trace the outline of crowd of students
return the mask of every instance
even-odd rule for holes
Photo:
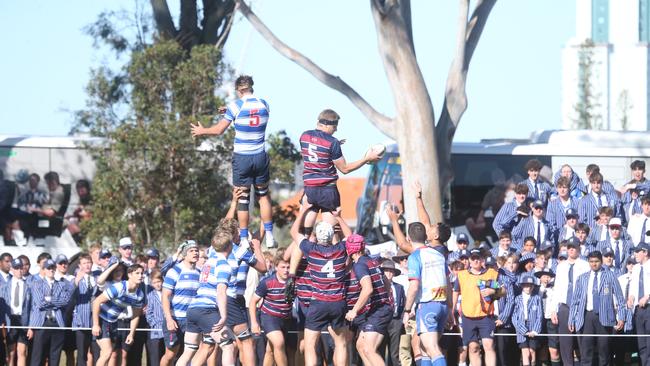
[[[148,365],[337,365],[521,365],[629,364],[634,354],[642,365],[650,365],[650,311],[647,306],[650,295],[648,255],[650,239],[650,184],[645,177],[645,162],[635,160],[631,166],[632,181],[617,189],[605,179],[596,164],[587,165],[585,182],[566,164],[548,181],[539,175],[543,165],[534,158],[524,168],[529,178],[513,186],[514,197],[505,194],[491,225],[499,238],[493,247],[485,242],[469,247],[470,239],[460,232],[453,241],[449,226],[431,221],[422,198],[422,190],[438,188],[412,186],[417,207],[418,221],[409,224],[404,233],[399,212],[390,204],[385,208],[399,252],[389,259],[370,255],[363,237],[353,232],[341,217],[338,172],[345,174],[383,158],[380,149],[369,149],[363,158],[348,163],[335,136],[340,116],[330,108],[319,113],[315,129],[306,131],[299,137],[304,166],[304,195],[291,231],[292,242],[275,249],[269,191],[269,159],[263,146],[269,114],[268,102],[253,95],[253,77],[241,76],[234,82],[238,99],[229,104],[213,126],[191,125],[192,136],[220,135],[232,124],[235,129],[233,164],[233,199],[228,214],[218,222],[209,245],[200,245],[189,238],[178,246],[177,252],[160,263],[160,253],[152,247],[142,257],[134,257],[131,237],[119,239],[118,256],[97,244],[79,256],[79,267],[71,271],[64,255],[53,259],[45,252],[38,257],[39,274],[30,274],[29,258],[0,255],[0,318],[6,326],[2,349],[10,364],[57,365],[62,351],[78,365],[139,365],[146,347]],[[262,226],[258,237],[248,232],[251,188],[260,207]]]

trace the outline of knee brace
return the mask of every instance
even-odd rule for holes
[[[241,333],[237,335],[237,338],[240,340],[244,340],[249,338],[253,335],[252,334],[250,331],[250,329],[245,329],[245,330],[241,332]]]
[[[238,199],[238,202],[237,207],[238,211],[248,211],[249,209],[250,192],[250,188],[244,188],[241,195]]]
[[[222,331],[221,335],[221,339],[218,342],[218,346],[222,348],[231,344],[235,341],[235,335],[231,329],[227,327]]]
[[[261,187],[256,186],[254,187],[256,199],[258,199],[269,194],[269,189],[267,185],[263,186],[259,186]]]
[[[196,344],[184,343],[184,347],[188,349],[190,349],[194,351],[197,351],[199,347],[200,346]]]

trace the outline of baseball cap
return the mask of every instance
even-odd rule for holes
[[[567,259],[568,257],[568,252],[565,250],[563,250],[559,252],[558,257],[558,258],[562,258]]]
[[[614,256],[614,253],[611,247],[607,247],[603,249],[601,253],[603,257],[606,256]]]
[[[493,266],[497,265],[495,258],[491,256],[489,256],[485,258],[485,265],[488,266]]]
[[[66,256],[63,254],[58,254],[55,260],[56,264],[67,263],[69,263],[67,256]]]
[[[555,248],[554,247],[554,244],[550,241],[549,240],[545,240],[540,246],[539,250],[542,251],[543,251]]]
[[[578,218],[579,216],[578,212],[573,208],[569,208],[565,210],[565,217],[574,217]]]
[[[44,262],[44,267],[45,269],[56,268],[56,262],[51,259],[49,259]]]
[[[23,263],[21,259],[19,258],[15,258],[14,260],[13,258],[11,265],[13,269],[22,269],[23,267]]]
[[[537,285],[537,279],[532,275],[528,273],[525,273],[521,275],[518,282],[519,285],[529,284],[533,285]]]
[[[576,237],[572,237],[567,240],[567,249],[571,247],[576,248],[576,249],[580,247],[580,244],[577,238]]]
[[[361,252],[363,254],[365,247],[364,237],[358,234],[353,234],[348,236],[346,240],[346,251],[348,255],[350,255]]]
[[[459,259],[464,257],[465,258],[469,258],[470,254],[470,252],[468,250],[464,249],[457,252],[458,253],[457,256]],[[478,250],[480,254],[480,250],[476,249],[474,250]]]
[[[326,222],[322,221],[316,225],[314,230],[316,237],[318,243],[329,243],[333,237],[334,231],[332,225]]]
[[[470,257],[483,257],[483,253],[481,249],[477,248],[473,248],[470,252]]]
[[[456,238],[456,241],[459,242],[463,242],[467,243],[469,242],[468,237],[465,233],[459,233]]]
[[[614,217],[610,219],[608,225],[610,226],[608,227],[616,226],[621,227],[622,225],[621,219],[617,217]]]
[[[119,247],[123,248],[124,247],[132,247],[133,245],[133,243],[130,237],[124,237],[119,240]]]
[[[648,246],[646,243],[640,243],[634,248],[634,252],[643,251],[644,251],[648,252],[650,248]]]
[[[543,201],[538,199],[538,200],[533,201],[532,207],[537,208],[535,207],[539,207],[543,208],[544,206],[543,202],[541,202]]]
[[[112,255],[110,251],[111,250],[106,249],[102,249],[99,254],[99,258],[101,259],[110,258]]]
[[[158,258],[160,257],[159,252],[156,248],[151,248],[147,250],[146,253],[145,253],[148,258]]]

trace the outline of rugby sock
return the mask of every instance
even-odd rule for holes
[[[272,233],[273,229],[273,223],[271,220],[270,222],[266,222],[263,224],[265,232],[270,233]]]
[[[447,366],[446,363],[446,361],[443,355],[440,355],[431,359],[431,365],[434,366]]]
[[[248,234],[249,236],[248,228],[240,228],[239,230],[240,238],[246,238],[244,239],[248,240]]]

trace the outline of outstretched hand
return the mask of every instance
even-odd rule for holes
[[[204,134],[204,128],[201,124],[197,122],[198,123],[194,124],[190,123],[192,137],[196,137]]]

